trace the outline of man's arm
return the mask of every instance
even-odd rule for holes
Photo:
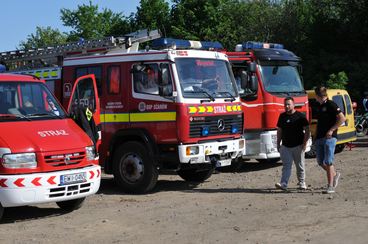
[[[304,152],[306,149],[307,143],[310,137],[310,130],[309,125],[303,127],[305,133],[304,135],[302,148]]]
[[[331,138],[334,131],[338,129],[346,120],[346,119],[343,113],[341,112],[336,116],[337,118],[336,123],[330,128],[326,135],[327,138]]]
[[[277,127],[277,150],[280,151],[280,147],[282,134],[282,129],[279,127]]]

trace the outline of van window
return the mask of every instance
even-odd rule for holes
[[[343,113],[345,116],[346,112],[345,109],[344,100],[342,96],[340,95],[336,95],[332,97],[332,100],[336,103]]]
[[[110,66],[108,69],[108,77],[107,81],[108,85],[108,90],[109,94],[118,94],[120,89],[120,67],[118,66]]]
[[[352,114],[352,105],[349,95],[345,94],[344,96],[346,105],[347,105],[347,114]]]
[[[134,91],[138,93],[143,93],[147,94],[158,95],[159,94],[158,79],[158,64],[138,64],[133,66],[133,70],[135,70],[133,74],[133,77]]]
[[[101,82],[102,76],[102,68],[98,66],[94,66],[92,67],[84,67],[76,68],[75,75],[75,80],[80,77],[89,74],[93,74],[95,75],[96,83],[98,91],[98,95],[101,95],[102,89],[102,80]]]

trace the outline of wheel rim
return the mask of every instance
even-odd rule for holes
[[[142,158],[135,154],[130,154],[128,155],[122,159],[121,164],[121,171],[124,178],[129,182],[133,183],[139,181],[143,175],[144,171],[143,161]]]

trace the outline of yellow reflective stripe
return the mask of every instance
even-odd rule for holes
[[[43,72],[43,77],[46,78],[49,76],[49,72]]]
[[[206,111],[206,107],[202,106],[197,107],[199,108],[199,113],[202,113]]]
[[[57,71],[51,71],[51,76],[53,77],[57,77],[58,75]]]
[[[214,109],[212,106],[208,106],[207,108],[207,112],[210,113],[211,113],[215,110]]]
[[[190,114],[195,113],[197,112],[197,108],[195,107],[189,107],[189,113],[192,113]]]
[[[35,75],[36,76],[40,78],[41,76],[41,72],[36,72]]]
[[[176,112],[150,112],[146,113],[131,113],[130,116],[130,121],[133,122],[139,122],[158,121],[175,121],[176,119]]]
[[[119,113],[121,114],[116,113],[114,114],[102,114],[100,115],[100,119],[101,123],[107,122],[105,123],[112,122],[129,122],[129,114],[127,113]]]

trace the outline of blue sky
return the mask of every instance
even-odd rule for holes
[[[70,29],[63,26],[60,17],[60,9],[65,8],[73,10],[76,10],[78,5],[89,4],[89,0],[2,0],[0,3],[0,21],[1,25],[0,46],[0,51],[8,51],[15,50],[21,41],[26,40],[27,36],[35,32],[37,26],[45,27],[50,26],[53,28],[58,28],[61,32],[70,31]],[[116,13],[122,13],[126,16],[129,16],[131,12],[135,13],[140,1],[138,0],[91,0],[92,4],[97,4],[101,10],[106,7]]]

